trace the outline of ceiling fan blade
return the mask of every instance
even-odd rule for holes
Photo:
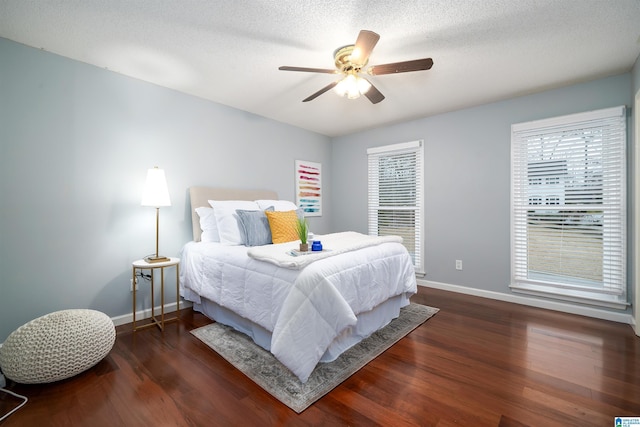
[[[325,69],[311,68],[299,67],[285,66],[281,66],[278,70],[291,71],[307,72],[322,73],[334,74],[338,73],[338,71],[334,69]]]
[[[433,60],[430,58],[421,59],[385,64],[373,66],[368,68],[367,73],[371,75],[379,75],[401,73],[425,70],[429,70],[433,65]]]
[[[385,99],[385,97],[370,81],[371,86],[367,92],[365,92],[365,96],[374,104],[376,104],[380,102]]]
[[[356,41],[355,46],[350,58],[351,63],[362,66],[366,64],[371,53],[378,41],[380,37],[377,33],[367,30],[361,30]]]
[[[326,86],[321,89],[303,100],[302,102],[306,102],[310,101],[314,99],[333,88],[337,85],[338,81],[334,82],[333,82]]]

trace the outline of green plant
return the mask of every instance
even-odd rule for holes
[[[301,242],[301,244],[307,244],[308,228],[308,224],[306,218],[298,218],[296,224],[296,231]]]

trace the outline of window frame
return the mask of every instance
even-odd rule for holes
[[[511,274],[510,289],[515,292],[622,310],[628,306],[627,295],[627,223],[626,215],[627,191],[626,187],[627,173],[627,128],[625,106],[604,109],[517,124],[511,126]],[[602,182],[612,177],[603,175],[609,171],[618,177],[615,188],[603,184],[601,202],[590,205],[608,214],[603,215],[601,236],[603,243],[602,263],[615,257],[615,274],[611,274],[612,279],[603,274],[601,287],[590,289],[578,286],[574,282],[560,280],[558,275],[551,275],[546,279],[534,275],[529,264],[529,222],[540,210],[558,208],[563,216],[562,210],[580,209],[570,201],[552,205],[543,199],[542,206],[532,202],[533,197],[527,193],[541,190],[532,184],[530,175],[531,165],[532,141],[547,136],[573,132],[581,134],[579,139],[587,147],[588,143],[584,142],[585,130],[595,126],[601,132],[617,131],[610,140],[607,132],[605,145],[609,148],[609,141],[613,141],[611,151],[619,160],[603,172]],[[615,205],[610,203],[610,194],[618,194]],[[616,246],[608,246],[608,239],[615,238]],[[559,162],[557,158],[550,157],[547,163]],[[575,156],[578,144],[569,152]],[[584,159],[585,170],[590,164],[588,159]],[[559,139],[560,143],[564,143],[566,139]]]
[[[377,231],[379,226],[377,213],[381,206],[375,201],[379,199],[379,193],[375,189],[379,184],[379,172],[377,175],[372,169],[372,163],[373,159],[379,159],[386,156],[390,157],[400,154],[414,153],[416,165],[416,183],[415,181],[416,201],[413,210],[415,213],[414,228],[414,245],[413,262],[416,274],[421,275],[425,275],[424,266],[424,257],[423,253],[424,249],[424,145],[423,140],[417,140],[408,142],[375,147],[367,149],[367,182],[368,206],[367,210],[369,235],[378,235]],[[400,209],[405,211],[406,207]]]

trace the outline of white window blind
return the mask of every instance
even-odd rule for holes
[[[370,235],[398,235],[403,238],[404,244],[411,256],[417,273],[424,273],[422,259],[422,214],[423,192],[423,145],[421,140],[411,142],[372,148],[367,151],[368,157],[368,219]]]
[[[626,118],[624,106],[608,109],[512,125],[512,229],[511,233],[512,255],[512,289],[559,296],[563,299],[600,301],[604,305],[626,302]]]

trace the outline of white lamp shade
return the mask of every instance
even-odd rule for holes
[[[166,206],[171,206],[169,194],[164,170],[157,167],[148,170],[146,181],[143,192],[141,204],[143,206],[159,207]]]
[[[337,94],[341,96],[345,96],[349,99],[356,99],[360,97],[360,95],[364,94],[370,89],[371,85],[367,80],[358,76],[354,74],[349,74],[337,83],[334,90]]]

